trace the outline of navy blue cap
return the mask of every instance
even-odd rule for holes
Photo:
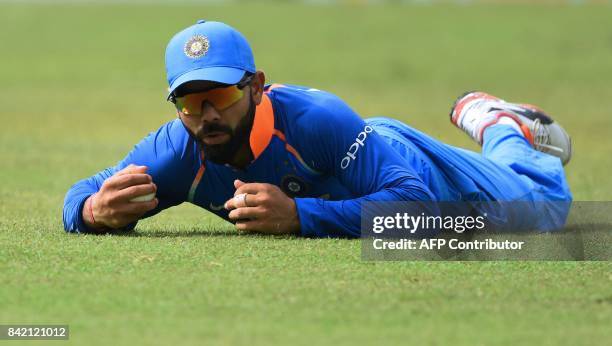
[[[197,23],[177,33],[170,41],[166,49],[165,59],[167,78],[171,95],[177,87],[187,82],[196,80],[211,81],[227,84],[237,84],[242,78],[246,72],[255,73],[256,69],[251,48],[246,39],[242,34],[230,26],[220,22],[199,20]]]

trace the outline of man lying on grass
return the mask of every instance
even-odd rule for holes
[[[134,228],[138,220],[187,201],[234,223],[238,230],[278,234],[294,234],[313,237],[358,237],[360,233],[360,205],[367,201],[571,201],[571,196],[562,167],[571,157],[570,138],[558,124],[534,106],[509,103],[483,92],[469,92],[458,98],[451,111],[451,121],[482,145],[482,153],[476,153],[442,143],[396,120],[380,117],[363,120],[338,97],[318,89],[289,85],[264,85],[265,73],[256,69],[250,46],[240,33],[223,23],[200,21],[173,36],[167,47],[165,60],[170,93],[168,98],[176,107],[178,117],[147,136],[119,163],[73,185],[66,195],[63,212],[64,228],[70,232],[98,232]],[[526,212],[545,219],[559,211],[534,209]]]

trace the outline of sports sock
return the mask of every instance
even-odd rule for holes
[[[514,129],[520,134],[523,135],[523,133],[518,123],[510,117],[503,116],[501,117],[500,117],[497,123],[498,124],[504,125],[508,125],[512,127]]]

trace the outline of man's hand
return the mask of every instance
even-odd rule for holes
[[[229,199],[225,204],[225,208],[230,211],[229,218],[234,221],[238,230],[245,231],[251,231],[272,234],[295,234],[299,233],[300,227],[295,201],[290,198],[275,185],[260,183],[245,183],[239,180],[235,180],[234,184],[236,191],[233,198]]]
[[[108,228],[117,229],[125,226],[137,220],[148,211],[154,209],[158,204],[157,198],[144,202],[131,202],[130,200],[136,197],[156,192],[157,188],[150,175],[146,174],[147,166],[137,166],[132,164],[105,180],[99,191],[95,194],[89,197],[84,206],[83,211],[83,218],[88,227],[98,230],[103,230]]]

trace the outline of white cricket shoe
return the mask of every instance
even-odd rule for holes
[[[537,150],[560,158],[564,166],[571,160],[572,152],[571,139],[565,130],[549,116],[534,105],[509,103],[499,98],[483,92],[473,91],[461,95],[455,102],[450,113],[450,119],[453,124],[462,129],[481,145],[484,131],[487,127],[497,123],[504,117],[514,120],[529,143]]]

